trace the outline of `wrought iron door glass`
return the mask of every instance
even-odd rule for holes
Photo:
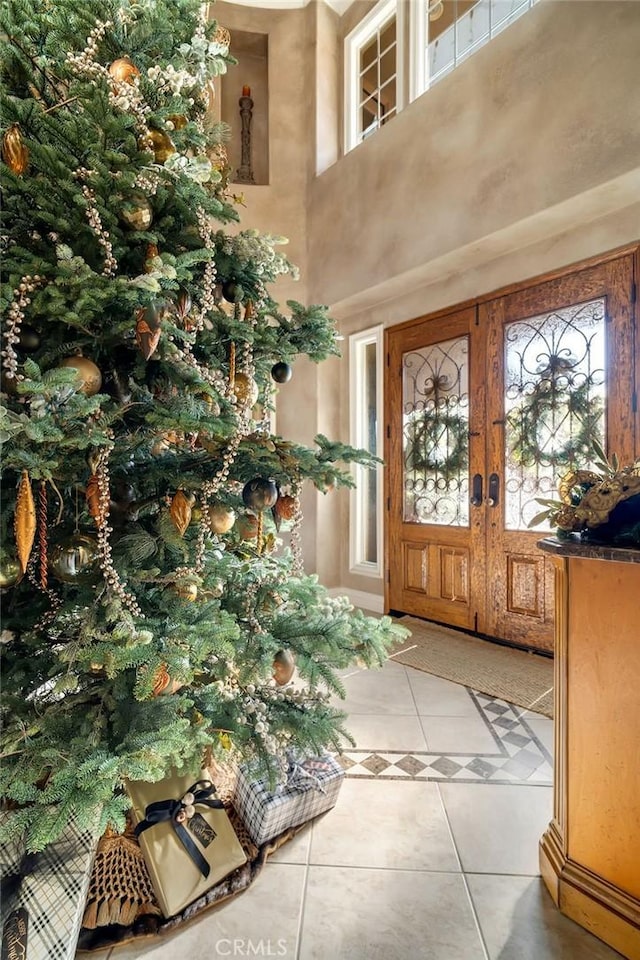
[[[457,526],[469,526],[469,342],[466,336],[437,343],[403,354],[402,368],[403,384],[403,448],[404,520],[410,522]]]
[[[535,498],[557,498],[557,486],[559,478],[571,469],[589,467],[591,446],[595,438],[605,447],[605,298],[594,300],[509,324],[505,328],[504,354],[505,360],[505,528],[513,530],[527,530],[528,523],[541,509]]]

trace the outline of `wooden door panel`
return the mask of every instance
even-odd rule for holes
[[[401,591],[412,592],[425,597],[428,593],[428,572],[429,568],[428,557],[428,545],[424,543],[418,543],[404,540],[402,544],[403,555]]]
[[[439,598],[454,603],[458,603],[468,606],[470,598],[469,564],[469,550],[443,546],[437,547],[438,555],[438,566],[440,571],[439,584]]]
[[[506,612],[535,618],[539,620],[544,620],[545,604],[544,558],[508,552],[505,554],[507,573]]]

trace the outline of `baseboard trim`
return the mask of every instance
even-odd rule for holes
[[[384,601],[383,596],[345,587],[330,587],[327,591],[331,597],[343,596],[347,596],[352,604],[356,607],[369,611],[382,614],[384,610]]]
[[[542,878],[551,896],[561,912],[630,960],[640,960],[640,903],[635,898],[567,858],[563,850],[563,840],[557,824],[553,820],[540,842],[540,863]]]

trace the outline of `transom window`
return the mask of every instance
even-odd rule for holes
[[[420,11],[419,19],[415,24],[415,39],[417,46],[417,69],[418,75],[415,79],[414,95],[418,96],[431,85],[445,76],[473,53],[532,7],[535,0],[423,0],[415,5]]]

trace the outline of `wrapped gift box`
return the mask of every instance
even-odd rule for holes
[[[0,846],[0,872],[3,882],[2,901],[0,905],[0,921],[2,925],[2,960],[73,960],[82,921],[97,839],[89,831],[81,831],[72,816],[63,836],[40,853],[26,855],[21,843],[7,843]]]
[[[128,782],[127,790],[132,802],[132,813],[138,831],[150,821],[156,821],[137,834],[158,902],[165,917],[171,917],[182,910],[230,873],[245,863],[247,857],[234,831],[226,811],[215,797],[215,788],[208,791],[208,799],[221,805],[217,809],[207,806],[206,789],[194,790],[190,788],[209,782],[207,771],[202,771],[198,776],[177,774],[157,783]],[[194,795],[195,803],[181,802],[189,792]]]
[[[258,845],[272,839],[288,829],[300,825],[332,808],[336,803],[340,787],[344,778],[344,770],[330,754],[317,757],[290,760],[287,782],[270,791],[268,778],[256,779],[250,766],[241,766],[238,773],[233,802],[234,807],[243,820],[252,839]]]

